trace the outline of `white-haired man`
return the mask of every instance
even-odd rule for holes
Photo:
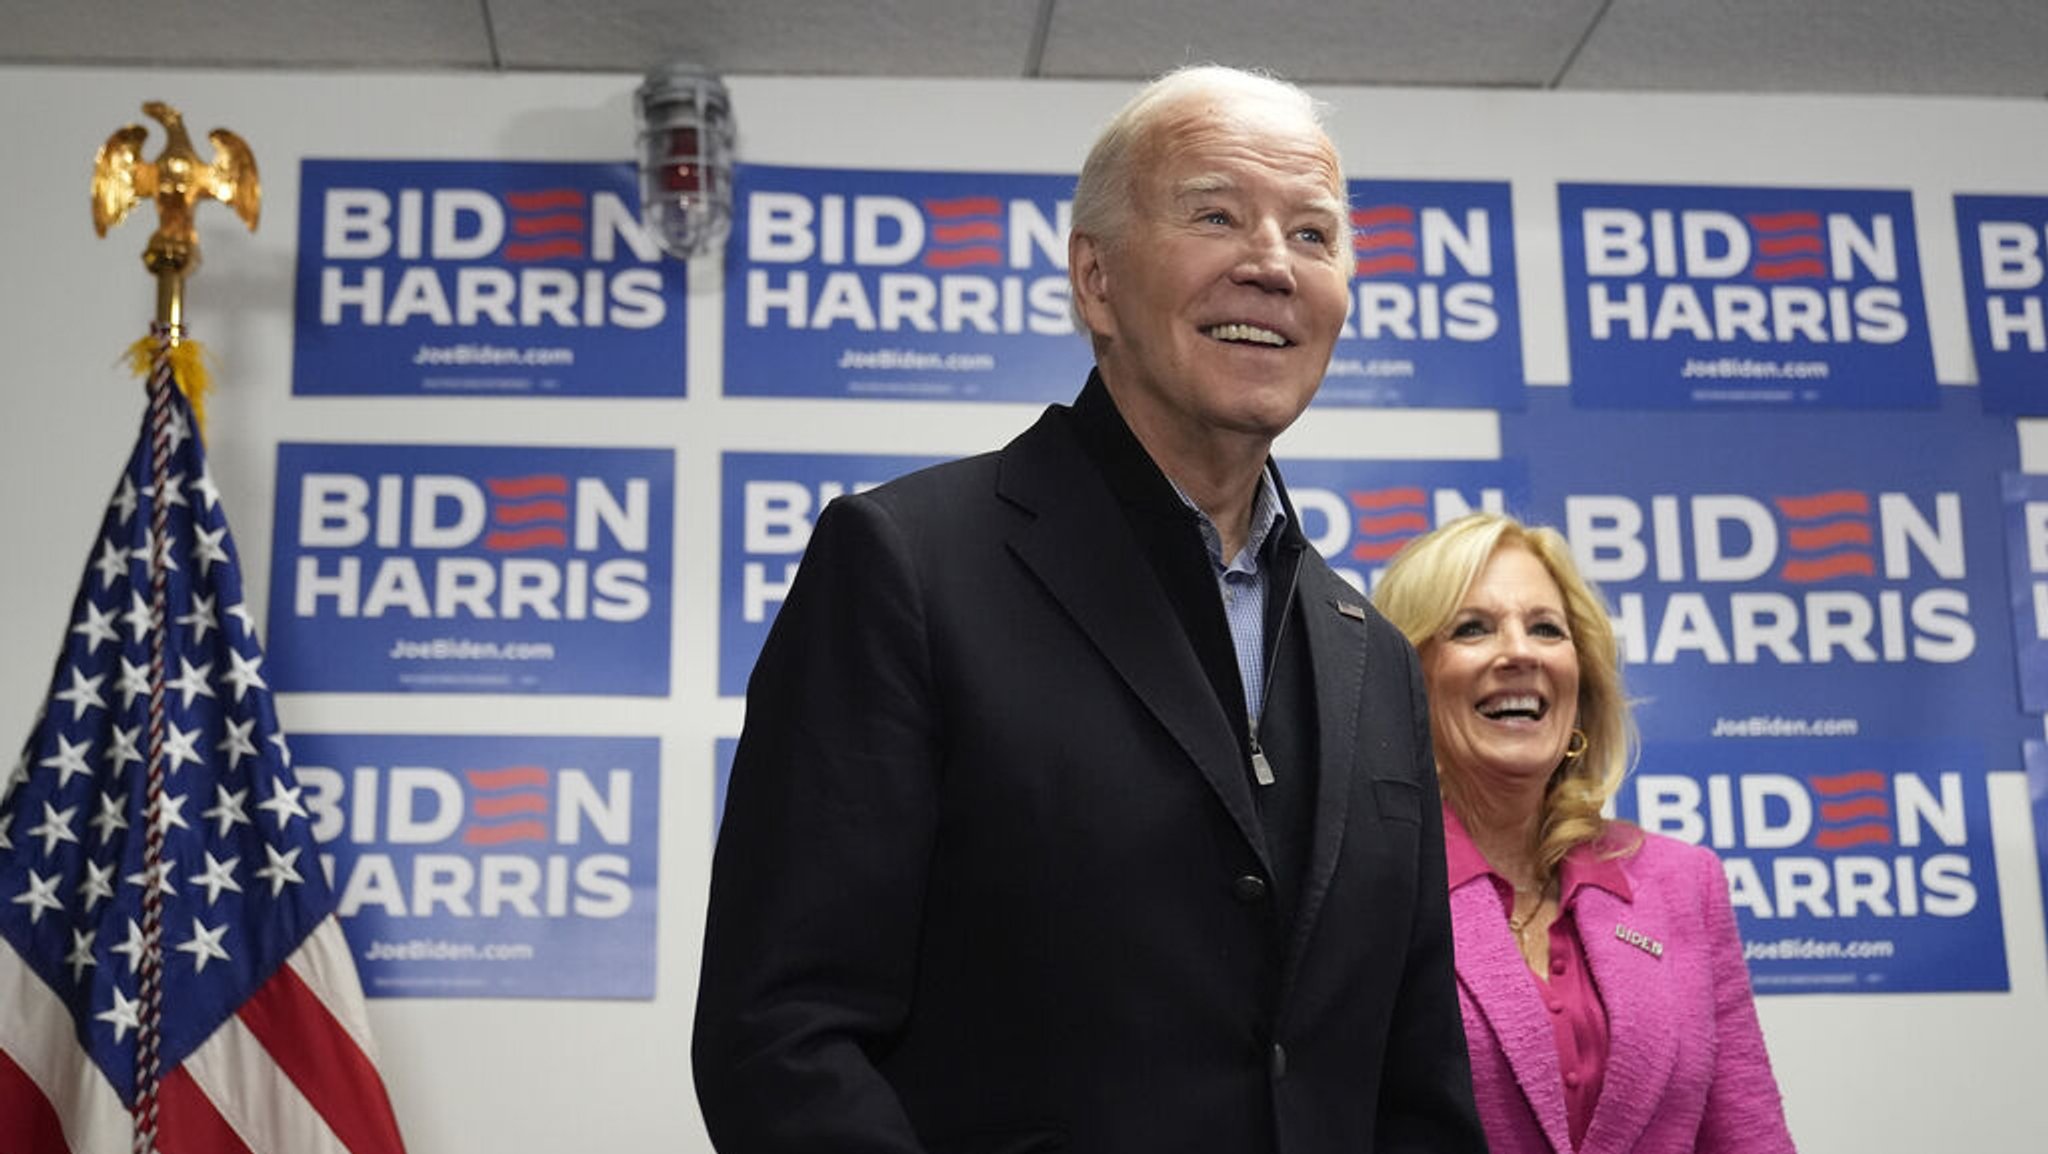
[[[713,1142],[728,1152],[1262,1152],[1483,1151],[1452,974],[1443,843],[1426,710],[1413,650],[1308,547],[1267,453],[1315,395],[1346,312],[1352,253],[1340,163],[1305,93],[1270,78],[1208,66],[1170,74],[1135,97],[1097,142],[1079,179],[1069,253],[1074,312],[1091,336],[1098,366],[1073,406],[1056,406],[1003,450],[918,473],[827,508],[754,672],[714,869],[693,1055],[699,1097]]]

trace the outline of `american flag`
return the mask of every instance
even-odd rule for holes
[[[143,1148],[131,1110],[154,1084],[154,1148],[169,1154],[398,1154],[404,1147],[374,1057],[361,991],[274,708],[222,503],[184,398],[164,374],[159,388],[171,396],[158,441],[169,450],[161,493],[152,480],[150,418],[108,506],[41,712],[18,761],[0,784],[0,1144],[8,1154],[113,1154]],[[145,865],[150,675],[155,632],[162,632],[160,870]],[[164,537],[165,611],[151,609],[159,499]],[[144,887],[156,887],[160,951],[152,961],[145,939]],[[156,1078],[138,1056],[138,1038],[156,1038]]]

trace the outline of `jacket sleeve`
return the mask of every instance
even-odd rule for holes
[[[876,1066],[909,1014],[925,876],[935,832],[938,754],[917,573],[900,528],[875,501],[846,496],[825,509],[750,679],[743,733],[735,755],[713,867],[692,1049],[693,1074],[704,1119],[715,1148],[747,1154],[914,1152],[922,1149],[900,1102]]]
[[[1487,1143],[1475,1108],[1468,1051],[1456,991],[1443,828],[1428,709],[1417,657],[1403,640],[1399,648],[1406,663],[1409,708],[1414,719],[1415,780],[1423,789],[1416,899],[1408,955],[1391,1022],[1378,1100],[1377,1149],[1395,1154],[1485,1154]]]
[[[1717,856],[1702,850],[1703,871],[1697,882],[1703,889],[1703,907],[1714,972],[1715,1069],[1695,1148],[1701,1154],[1790,1154],[1794,1149],[1760,1026],[1725,875]]]

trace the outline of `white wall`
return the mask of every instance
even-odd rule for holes
[[[678,450],[674,689],[668,700],[294,695],[279,701],[284,727],[305,732],[531,732],[656,734],[663,740],[658,995],[651,1003],[399,999],[371,1003],[384,1069],[412,1149],[435,1154],[708,1149],[690,1091],[687,1044],[708,867],[713,739],[738,733],[740,703],[715,697],[717,454],[726,448],[941,454],[991,447],[1028,421],[1030,406],[721,400],[719,390],[721,296],[714,277],[696,270],[687,400],[292,399],[289,384],[298,161],[304,157],[620,160],[632,154],[631,76],[323,75],[0,68],[10,185],[0,216],[0,358],[10,408],[0,427],[0,742],[17,744],[42,693],[92,534],[143,410],[141,390],[114,362],[150,319],[154,291],[137,258],[153,223],[139,215],[103,242],[91,234],[87,189],[93,150],[149,98],[179,105],[197,133],[224,124],[250,141],[264,170],[265,225],[250,238],[218,207],[201,210],[205,265],[187,294],[190,325],[217,358],[210,445],[260,621],[266,593],[275,446],[281,439],[676,446]],[[1949,199],[1954,191],[2048,194],[2048,105],[1970,101],[1673,97],[1332,89],[1333,132],[1354,176],[1513,180],[1528,379],[1543,386],[1567,381],[1553,186],[1557,179],[1912,188],[1940,380],[1972,381]],[[1864,1154],[2041,1149],[2030,1095],[2048,1064],[2048,972],[2034,842],[2017,752],[1993,751],[1994,829],[2012,992],[1995,996],[1772,996],[1761,1011],[1802,1149]],[[805,165],[1069,173],[1129,86],[1063,83],[740,79],[729,80],[748,161]],[[1281,445],[1283,455],[1495,456],[1499,427],[1490,413],[1316,411]],[[2048,472],[2048,422],[2021,422],[2023,463]]]

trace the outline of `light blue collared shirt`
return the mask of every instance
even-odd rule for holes
[[[1244,691],[1247,716],[1255,733],[1264,701],[1264,630],[1267,576],[1260,559],[1265,542],[1286,523],[1287,515],[1270,470],[1262,470],[1249,521],[1250,533],[1242,550],[1227,562],[1221,555],[1221,536],[1211,518],[1174,483],[1174,491],[1196,515],[1226,616]]]

